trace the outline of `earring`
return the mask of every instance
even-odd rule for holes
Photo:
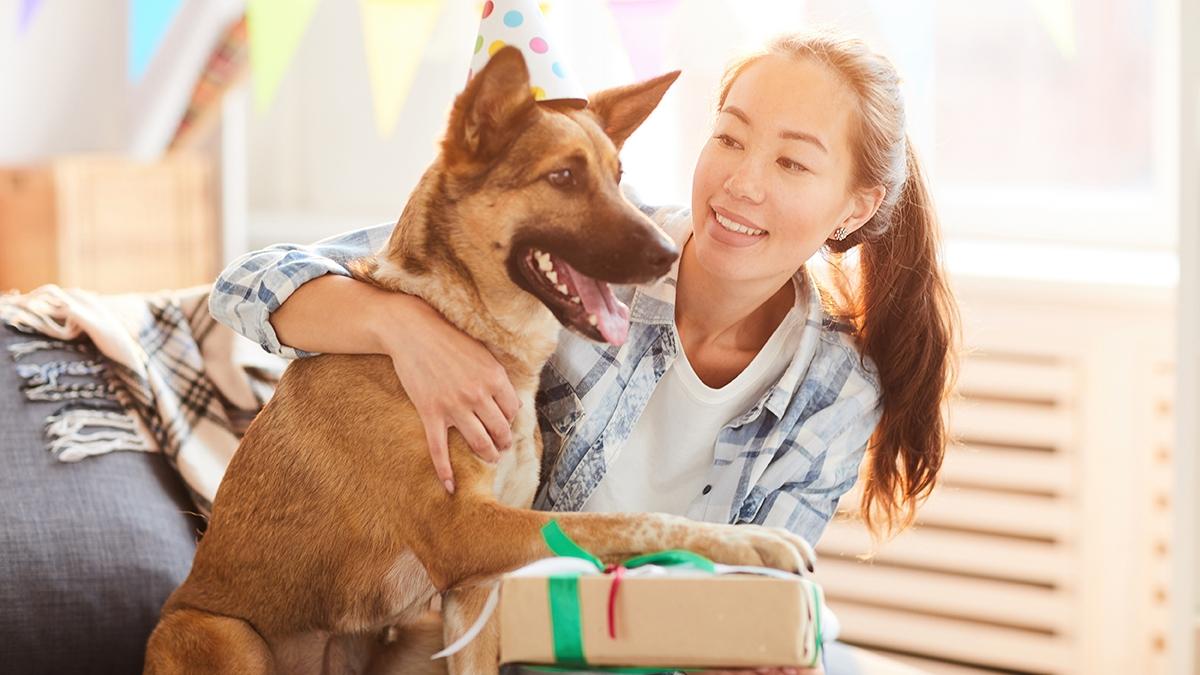
[[[845,227],[840,227],[833,233],[833,238],[838,241],[842,241],[846,238],[847,234]]]

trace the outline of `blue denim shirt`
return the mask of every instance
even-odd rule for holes
[[[814,278],[801,268],[796,301],[807,313],[800,345],[782,376],[759,400],[720,429],[706,483],[683,515],[698,520],[721,523],[752,523],[783,527],[816,544],[836,509],[839,498],[855,484],[867,443],[881,417],[879,381],[870,361],[861,357],[849,329],[825,313]],[[619,347],[594,343],[564,329],[557,350],[544,369],[536,400],[544,445],[542,481],[534,503],[537,509],[557,511],[580,510],[606,473],[606,460],[626,440],[655,387],[677,358],[674,315],[678,262],[668,275],[648,286],[614,286],[614,293],[630,307],[630,330],[626,343]],[[209,305],[214,317],[273,353],[292,358],[312,355],[280,344],[268,318],[301,284],[328,273],[348,276],[347,261],[383,249],[394,225],[386,224],[345,233],[308,246],[281,244],[247,254],[234,261],[218,278]],[[677,208],[641,208],[682,246],[691,232],[690,211]]]

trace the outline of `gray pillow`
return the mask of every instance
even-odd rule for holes
[[[72,464],[59,463],[45,448],[42,432],[44,421],[62,403],[26,401],[7,346],[27,338],[0,325],[0,663],[5,673],[141,673],[146,640],[168,595],[188,575],[201,521],[185,512],[193,510],[181,482],[161,455],[121,451]],[[59,351],[45,351],[26,356],[22,362],[85,358]]]

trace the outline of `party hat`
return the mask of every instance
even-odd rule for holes
[[[489,0],[484,3],[481,20],[468,79],[483,68],[493,54],[508,44],[521,49],[529,72],[532,91],[535,101],[563,100],[584,107],[587,103],[586,94],[562,58],[562,46],[550,32],[537,0]]]

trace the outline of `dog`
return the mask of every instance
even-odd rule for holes
[[[446,659],[429,658],[478,619],[492,579],[548,555],[540,530],[552,517],[574,541],[609,563],[644,552],[683,547],[727,564],[765,565],[795,572],[811,567],[811,550],[801,538],[773,528],[702,523],[664,514],[548,513],[530,509],[539,480],[541,445],[534,404],[540,374],[564,326],[598,342],[622,342],[629,311],[612,296],[609,284],[643,284],[663,276],[679,256],[675,243],[620,194],[619,148],[657,105],[679,72],[594,94],[586,108],[534,101],[521,51],[508,46],[497,53],[456,98],[437,159],[422,176],[383,251],[352,264],[354,278],[425,299],[451,322],[489,347],[506,372],[524,405],[512,423],[512,446],[495,465],[478,458],[455,430],[448,442],[457,489],[449,495],[431,467],[421,421],[385,355],[322,355],[290,363],[273,397],[250,426],[227,469],[188,577],[168,599],[147,646],[145,673],[156,675],[179,673],[498,673],[499,630],[494,620],[465,649]],[[431,608],[440,595],[440,614]]]

